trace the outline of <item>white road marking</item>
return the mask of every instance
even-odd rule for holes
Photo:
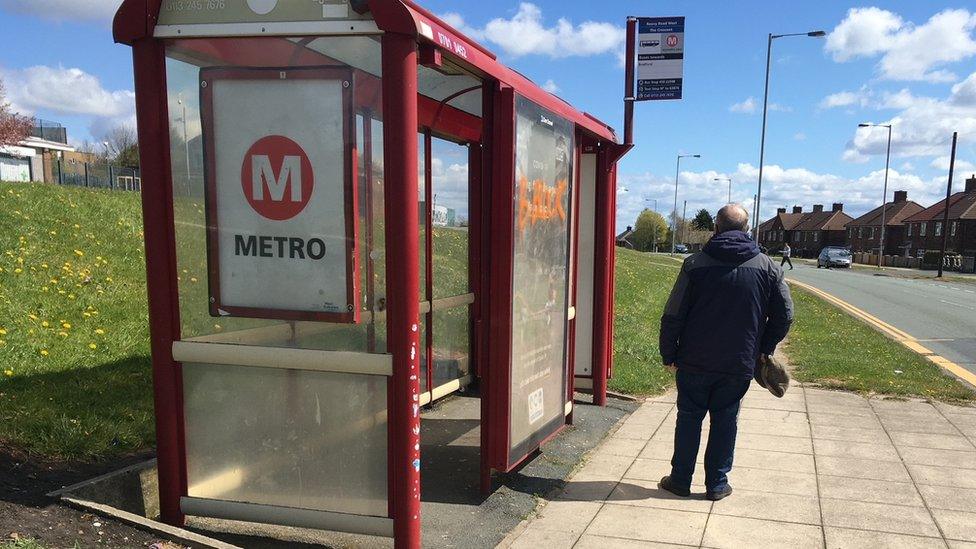
[[[971,307],[963,305],[949,301],[940,299],[939,301],[943,303],[971,310],[976,310],[976,307]]]

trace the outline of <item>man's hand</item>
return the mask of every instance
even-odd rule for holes
[[[666,368],[670,373],[675,374],[678,370],[676,363],[673,363],[665,366]]]

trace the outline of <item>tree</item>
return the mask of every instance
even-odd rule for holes
[[[29,117],[23,116],[13,111],[10,104],[6,100],[5,86],[0,79],[0,146],[9,145],[16,145],[28,137],[33,126],[33,120]]]
[[[644,209],[636,220],[634,227],[634,231],[630,239],[636,249],[642,251],[654,251],[655,245],[660,248],[666,240],[668,231],[667,223],[661,215],[649,209]]]
[[[134,129],[129,126],[121,125],[110,131],[106,137],[109,158],[116,164],[123,167],[135,168],[139,168],[139,153],[137,137]]]
[[[714,221],[712,215],[705,209],[700,209],[692,221],[692,225],[696,230],[703,231],[714,231]]]

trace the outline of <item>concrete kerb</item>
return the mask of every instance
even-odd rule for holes
[[[135,507],[142,506],[148,516],[158,515],[158,509],[153,509],[157,493],[155,468],[157,460],[151,459],[74,484],[51,492],[46,495],[74,508],[121,522],[148,532],[170,541],[191,546],[218,549],[241,549],[234,545],[180,528],[174,527],[122,509],[127,506],[125,499]],[[94,498],[112,501],[115,505],[94,501]]]

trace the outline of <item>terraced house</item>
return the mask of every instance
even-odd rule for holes
[[[759,228],[759,243],[774,252],[782,249],[785,243],[789,243],[796,257],[815,257],[824,246],[845,246],[845,227],[853,218],[844,212],[842,203],[833,203],[831,211],[825,211],[823,205],[814,205],[811,212],[803,212],[802,206],[794,206],[791,214],[786,212],[786,208],[778,208],[776,216],[761,224]]]
[[[861,216],[847,223],[847,242],[853,252],[872,252],[877,253],[881,240],[882,211],[884,214],[885,236],[884,255],[905,255],[909,253],[910,241],[904,220],[926,209],[916,202],[908,200],[907,191],[900,190],[894,192],[894,200],[876,208]]]
[[[940,200],[931,206],[905,219],[906,235],[909,251],[912,255],[921,256],[928,250],[941,250],[943,235],[946,231],[946,250],[968,256],[976,255],[976,174],[966,180],[964,190],[953,194],[949,198],[949,206],[948,221],[945,220],[945,199]]]

